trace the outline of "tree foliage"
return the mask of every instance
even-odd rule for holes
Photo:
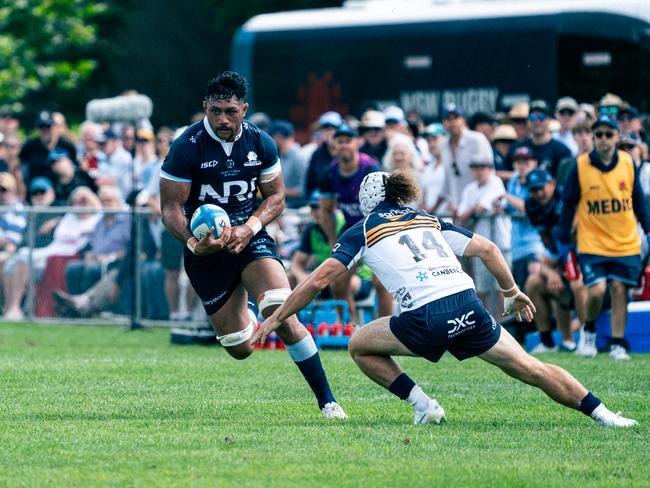
[[[95,70],[97,62],[92,56],[92,49],[97,41],[96,21],[108,10],[105,3],[88,0],[0,0],[0,107],[21,113],[23,106],[23,101],[29,94],[46,88],[67,91],[73,90]]]

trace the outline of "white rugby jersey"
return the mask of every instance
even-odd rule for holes
[[[383,202],[372,213],[345,232],[333,248],[332,258],[336,259],[349,268],[361,259],[369,266],[400,306],[400,310],[411,310],[430,302],[474,287],[473,281],[462,269],[456,256],[462,256],[473,235],[470,231],[443,221],[424,212]]]

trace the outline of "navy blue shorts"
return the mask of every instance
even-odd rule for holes
[[[495,345],[500,337],[501,327],[485,308],[474,290],[470,289],[429,303],[414,310],[390,318],[390,330],[411,352],[436,363],[447,350],[460,361],[484,353]]]
[[[253,238],[240,254],[236,255],[225,251],[206,256],[196,256],[187,249],[185,251],[184,260],[185,270],[194,289],[199,296],[208,315],[211,315],[219,310],[229,298],[234,290],[240,283],[242,269],[251,262],[263,258],[272,258],[281,263],[281,259],[277,256],[275,243],[264,229]]]
[[[590,254],[578,254],[578,260],[583,276],[583,282],[586,287],[592,286],[599,282],[615,280],[630,286],[637,286],[642,270],[642,261],[640,255],[625,256],[621,257],[601,256]]]

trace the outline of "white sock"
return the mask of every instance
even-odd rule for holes
[[[406,401],[414,407],[417,411],[423,411],[427,409],[430,399],[417,384],[412,389]]]

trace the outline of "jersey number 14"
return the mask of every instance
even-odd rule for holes
[[[422,246],[424,249],[436,251],[438,256],[442,258],[447,258],[449,257],[443,246],[437,241],[433,233],[429,231],[424,231],[422,238]],[[415,242],[410,235],[405,234],[400,237],[398,243],[407,246],[413,255],[414,260],[417,262],[427,259],[427,253],[420,248]]]

